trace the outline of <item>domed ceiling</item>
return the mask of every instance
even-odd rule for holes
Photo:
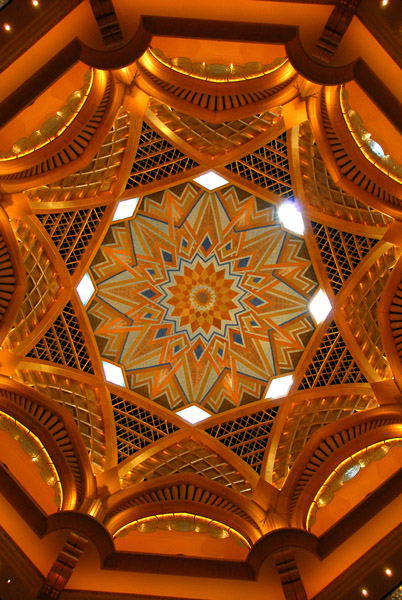
[[[189,403],[201,404],[214,413],[262,398],[269,377],[293,371],[314,329],[307,304],[318,285],[303,238],[284,230],[279,221],[275,206],[233,185],[226,185],[211,193],[192,181],[160,192],[144,196],[135,218],[112,224],[91,267],[97,291],[88,311],[102,357],[124,366],[130,389],[173,410]]]
[[[255,27],[225,18],[228,40],[183,41],[163,33],[175,20],[145,16],[142,25],[162,34],[139,56],[121,67],[107,61],[116,51],[90,53],[100,64],[80,63],[36,100],[49,102],[31,123],[32,105],[11,121],[0,167],[2,202],[0,213],[0,367],[0,442],[6,466],[0,465],[6,499],[13,508],[13,489],[23,500],[15,512],[36,535],[33,556],[46,549],[48,532],[80,532],[78,543],[92,541],[101,548],[102,567],[84,558],[65,591],[91,588],[108,593],[99,574],[109,573],[121,593],[131,593],[135,577],[136,593],[155,598],[154,580],[171,571],[162,554],[187,556],[179,596],[194,597],[194,576],[201,577],[193,557],[224,557],[235,587],[244,573],[253,586],[259,584],[252,557],[268,557],[279,587],[282,553],[291,539],[342,553],[342,544],[359,530],[358,512],[367,523],[375,494],[378,508],[390,501],[379,487],[400,463],[402,366],[401,265],[402,182],[398,155],[372,129],[373,120],[390,136],[380,109],[368,105],[360,117],[355,111],[365,89],[360,79],[345,85],[318,84],[321,78],[295,67],[296,27],[260,29],[253,10],[270,19],[270,8],[249,3]],[[280,220],[280,208],[287,202],[301,211],[305,233],[295,233]],[[332,308],[318,324],[311,315],[311,302],[322,291]],[[186,19],[179,28],[183,38],[204,23],[203,35],[210,36],[210,21]],[[205,586],[196,593],[209,598],[210,578],[223,567],[210,561],[205,566]],[[78,87],[72,118],[63,122],[57,111]],[[204,420],[197,424],[180,417],[182,408],[205,409]],[[14,144],[31,133],[31,125],[46,137],[46,144]],[[135,198],[137,207],[130,217],[118,218],[119,203]],[[222,179],[212,190],[199,177],[211,170]],[[90,279],[94,287],[87,303],[80,294],[81,282]],[[291,388],[276,395],[270,385],[292,379]],[[136,44],[115,49],[126,60]],[[118,381],[109,377],[106,365],[123,374]],[[268,45],[260,43],[267,31],[278,41]],[[317,562],[315,554],[310,571],[314,586]],[[278,597],[268,587],[257,597]],[[133,578],[121,590],[122,572]],[[356,542],[356,559],[367,550]],[[13,520],[3,526],[13,537]],[[142,585],[136,569],[148,574]],[[368,464],[381,459],[384,470]],[[240,35],[255,42],[233,42]],[[339,568],[344,575],[352,559]]]

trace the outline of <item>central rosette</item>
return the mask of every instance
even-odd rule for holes
[[[202,311],[211,309],[216,299],[215,291],[206,285],[202,284],[195,287],[192,292],[190,298],[191,303],[197,310]]]
[[[176,333],[185,332],[192,339],[198,335],[208,339],[213,334],[224,335],[227,327],[237,324],[237,314],[245,309],[240,301],[244,292],[238,288],[241,276],[232,274],[227,264],[219,264],[215,256],[206,261],[199,258],[193,263],[182,260],[178,269],[169,271],[169,281],[162,285],[165,296],[161,303],[166,307],[165,319],[174,322]]]

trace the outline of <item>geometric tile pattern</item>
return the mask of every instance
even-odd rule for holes
[[[230,185],[212,194],[192,184],[184,185],[144,197],[135,218],[112,226],[92,266],[98,292],[87,311],[102,355],[124,366],[131,389],[172,409],[190,403],[204,404],[214,413],[260,398],[269,376],[293,370],[315,327],[308,313],[308,302],[317,285],[304,240],[282,229],[274,206]]]
[[[197,166],[196,162],[185,156],[182,152],[175,148],[144,122],[143,122],[141,134],[136,155],[126,187],[126,189],[129,189],[178,174]]]
[[[319,348],[314,356],[310,365],[298,389],[307,389],[315,387],[346,383],[367,382],[351,355],[335,323],[333,321],[326,332]]]
[[[188,472],[208,478],[247,496],[251,495],[250,485],[238,471],[224,459],[217,455],[216,451],[198,442],[191,440],[184,440],[156,454],[137,465],[134,470],[124,476],[125,485],[131,485],[157,478],[184,472]]]
[[[277,482],[285,477],[297,457],[314,433],[326,425],[356,412],[373,408],[378,405],[374,397],[366,395],[345,395],[343,396],[330,396],[299,402],[293,405],[284,425],[275,458],[273,480]]]
[[[244,460],[259,474],[260,474],[265,451],[270,433],[276,416],[278,411],[278,407],[275,407],[244,416],[237,419],[220,424],[205,431],[229,448]]]
[[[174,133],[197,150],[212,158],[223,155],[258,136],[262,133],[269,130],[280,119],[281,109],[275,108],[260,114],[224,123],[210,123],[166,106],[153,98],[150,102],[149,108],[160,121]]]
[[[293,196],[293,192],[287,154],[286,133],[283,133],[274,140],[261,147],[250,154],[230,164],[226,165],[226,168],[243,178],[277,195],[283,200]]]
[[[44,360],[74,368],[93,374],[93,370],[84,339],[72,305],[68,302],[62,312],[57,318],[42,338],[31,351],[27,353],[28,357]]]
[[[90,209],[71,212],[51,213],[37,214],[37,217],[45,228],[66,264],[66,266],[70,273],[73,273],[86,249],[92,239],[105,211],[105,207],[97,207]]]
[[[326,268],[327,273],[335,293],[341,289],[343,284],[368,252],[377,242],[378,240],[345,232],[320,224],[312,222],[312,226],[315,236],[315,238],[320,250],[321,258]]]
[[[116,429],[118,456],[119,463],[126,458],[155,441],[178,430],[178,427],[160,418],[148,411],[136,405],[130,400],[120,398],[112,394],[111,398]]]

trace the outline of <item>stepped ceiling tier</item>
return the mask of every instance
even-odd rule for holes
[[[365,597],[381,600],[401,584],[402,334],[402,126],[401,47],[393,4],[354,0],[338,2],[207,1],[196,6],[103,0],[69,2],[14,0],[0,4],[1,81],[0,109],[0,508],[0,597],[74,600],[271,598],[275,600],[329,600]],[[285,206],[299,216],[297,229],[282,216]],[[189,408],[203,412],[201,420],[193,424],[182,411]],[[330,305],[321,319],[312,314],[316,298],[320,308]],[[211,171],[219,182],[212,186],[202,177]]]

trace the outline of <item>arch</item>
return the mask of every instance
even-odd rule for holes
[[[378,322],[382,340],[387,358],[391,367],[396,382],[400,390],[402,390],[402,349],[401,345],[402,323],[402,258],[400,258],[391,273],[386,285],[378,306]]]
[[[389,175],[391,166],[369,147],[369,143],[356,137],[358,129],[352,122],[348,124],[347,107],[347,101],[340,86],[322,88],[316,97],[312,96],[308,99],[307,105],[308,113],[317,145],[326,162],[329,171],[335,183],[346,191],[366,204],[395,218],[402,218],[402,183]]]
[[[309,509],[318,490],[333,470],[344,460],[356,452],[370,445],[387,438],[402,436],[402,408],[394,406],[376,408],[346,417],[323,428],[315,433],[298,456],[282,489],[276,509],[280,514],[284,515],[290,524],[295,527],[306,528],[306,522]]]
[[[151,480],[138,485],[133,489],[128,489],[117,493],[109,499],[107,512],[103,522],[112,535],[122,527],[132,521],[148,516],[181,511],[217,520],[238,531],[253,543],[261,536],[260,522],[264,519],[264,512],[258,505],[248,503],[237,493],[201,476],[190,473],[182,473]]]
[[[9,219],[2,207],[0,207],[0,343],[4,340],[11,326],[14,321],[27,288],[27,279],[22,257],[13,231],[10,224]]]
[[[60,477],[63,493],[63,509],[71,509],[80,506],[85,498],[91,496],[96,488],[85,447],[72,417],[66,410],[59,407],[34,390],[4,377],[0,377],[0,408],[7,414],[19,421],[33,432],[40,440],[49,454]]]

